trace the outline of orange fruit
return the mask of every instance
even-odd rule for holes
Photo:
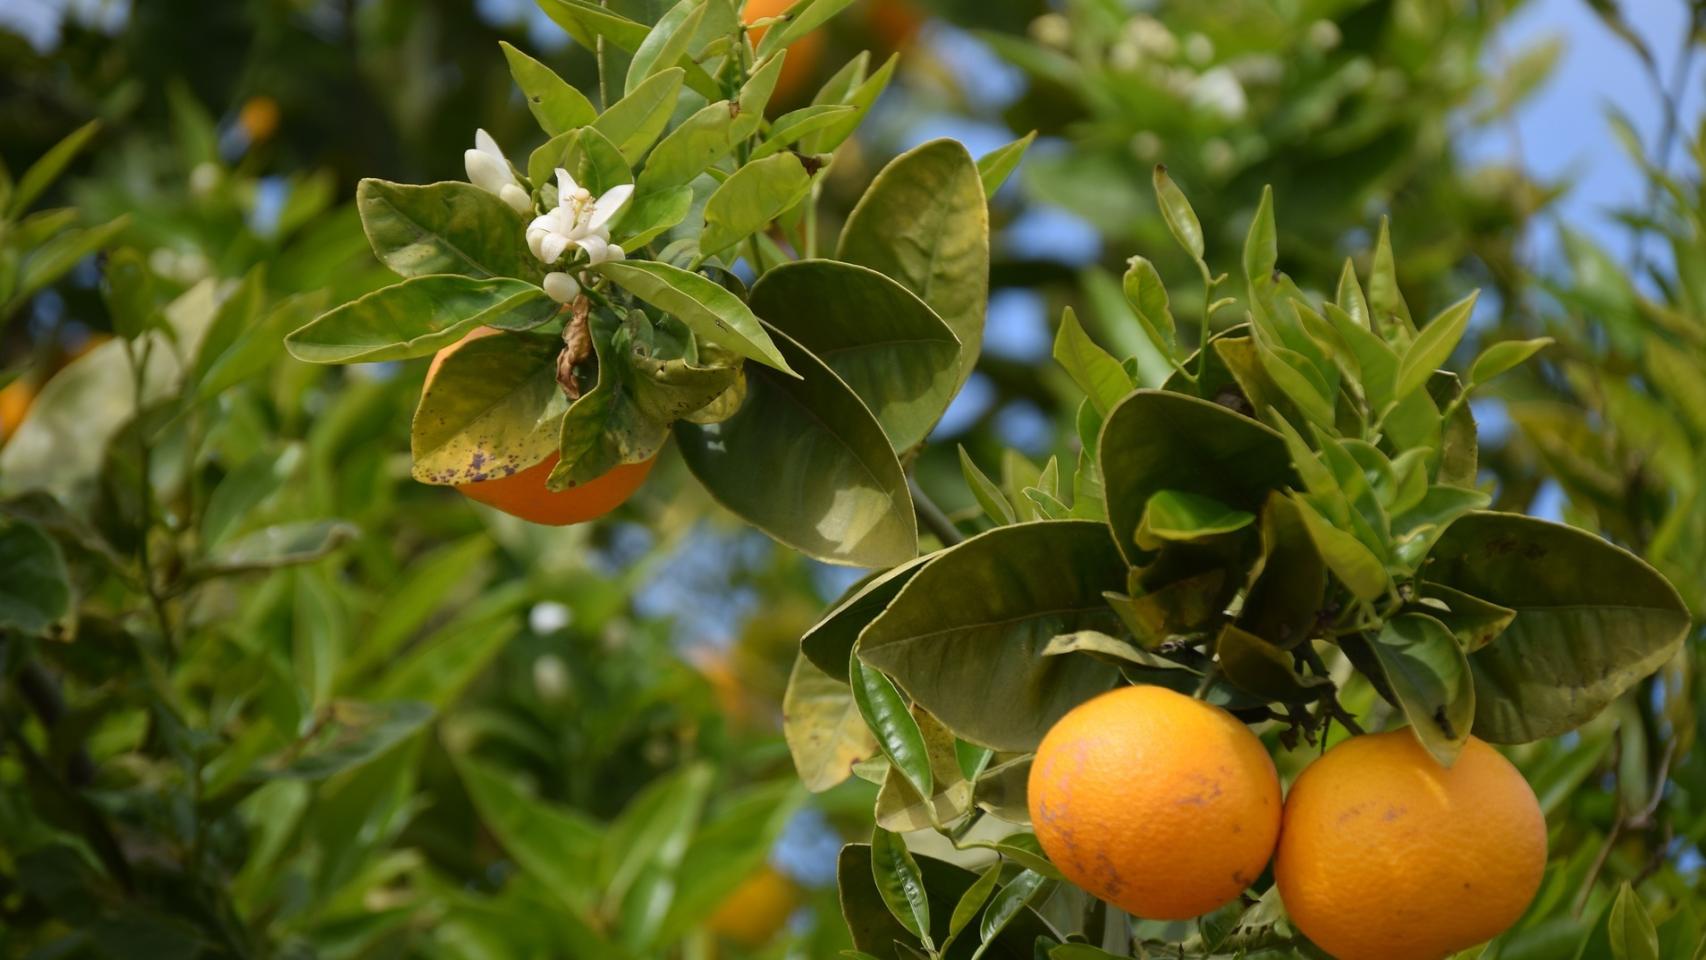
[[[888,50],[900,50],[909,47],[921,28],[924,16],[911,0],[872,0],[867,10],[867,21],[872,31]]]
[[[793,881],[767,863],[737,886],[722,902],[707,922],[707,927],[717,935],[749,949],[757,949],[770,942],[781,929],[800,903],[800,890]]]
[[[276,100],[269,96],[259,95],[249,99],[241,106],[237,119],[237,125],[248,135],[250,143],[257,143],[269,139],[278,128],[281,116],[280,108]]]
[[[821,31],[813,31],[789,45],[784,63],[772,99],[773,104],[788,103],[804,92],[806,86],[816,75],[817,65],[823,54],[826,39]],[[794,4],[795,0],[747,0],[742,13],[743,22],[750,24],[756,20],[778,16],[784,13]],[[749,32],[754,45],[761,41],[768,27],[760,27]]]
[[[23,421],[33,401],[36,392],[32,384],[26,377],[20,377],[0,389],[0,441],[4,440],[16,431]]]
[[[622,464],[591,480],[562,491],[550,491],[545,482],[560,458],[554,451],[541,462],[505,477],[458,485],[456,489],[465,496],[522,519],[542,525],[559,526],[589,521],[609,513],[628,499],[648,476],[656,458],[636,463]],[[432,358],[425,384],[430,384],[445,359],[466,342],[500,332],[483,326],[452,345],[441,350]]]
[[[1519,771],[1493,748],[1472,736],[1451,768],[1441,767],[1407,729],[1344,740],[1304,770],[1293,785],[1286,803],[1274,874],[1285,906],[1298,929],[1339,960],[1435,960],[1491,939],[1518,921],[1539,888],[1547,856],[1546,824],[1534,793]]]
[[[1232,901],[1256,879],[1270,859],[1280,827],[1281,793],[1275,766],[1258,738],[1247,727],[1222,709],[1158,686],[1128,686],[1099,696],[1067,712],[1046,734],[1035,756],[1028,781],[1028,804],[1036,836],[1051,860],[1078,886],[1140,918],[1173,920],[1198,916]]]

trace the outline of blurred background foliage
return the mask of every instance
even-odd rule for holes
[[[780,737],[781,699],[800,633],[859,573],[805,563],[716,510],[671,455],[617,521],[561,531],[530,528],[408,479],[407,429],[424,364],[324,370],[287,360],[277,338],[302,318],[381,283],[350,203],[356,178],[457,179],[476,124],[521,147],[531,126],[495,43],[507,38],[591,90],[593,61],[527,0],[21,0],[0,11],[0,158],[9,172],[0,264],[0,561],[15,600],[32,564],[62,565],[73,593],[0,606],[0,953],[22,956],[824,957],[847,944],[833,894],[834,850],[866,831],[875,788],[858,780],[808,799]],[[1561,516],[1645,554],[1706,613],[1706,387],[1706,142],[1694,70],[1706,3],[1655,0],[1633,24],[1604,0],[1201,0],[861,0],[792,60],[780,108],[801,104],[851,55],[902,53],[895,84],[831,170],[829,230],[886,158],[933,135],[959,135],[977,154],[1034,129],[1039,136],[1019,174],[995,199],[996,257],[985,359],[919,461],[920,481],[949,508],[969,507],[955,445],[1012,479],[1074,452],[1076,390],[1047,359],[1053,320],[1068,304],[1151,381],[1166,369],[1118,295],[1123,256],[1142,252],[1172,281],[1191,276],[1151,206],[1148,168],[1163,161],[1194,198],[1215,264],[1230,267],[1263,183],[1275,185],[1289,273],[1307,290],[1329,290],[1345,257],[1391,214],[1407,300],[1424,315],[1481,285],[1475,342],[1548,335],[1560,343],[1482,403],[1484,477],[1504,507]],[[1556,870],[1499,957],[1553,957],[1597,928],[1620,882],[1636,882],[1680,957],[1706,921],[1697,906],[1706,828],[1706,699],[1698,644],[1583,732],[1517,752],[1551,819]],[[1556,19],[1592,50],[1618,49],[1634,84],[1608,84],[1623,120],[1589,99],[1564,108],[1588,138],[1625,147],[1639,188],[1615,216],[1586,223],[1550,141],[1524,125],[1526,102],[1595,68],[1544,27]],[[80,136],[49,184],[24,172],[68,136]],[[154,356],[110,338],[125,323],[153,325]],[[630,17],[655,18],[653,0],[611,0]],[[1291,773],[1313,752],[1281,756]]]

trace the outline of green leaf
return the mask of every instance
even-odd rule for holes
[[[113,252],[107,259],[104,270],[105,286],[103,292],[115,334],[126,339],[134,339],[154,324],[158,316],[158,309],[155,302],[155,279],[142,254],[135,249],[126,247]]]
[[[605,915],[626,909],[630,894],[644,896],[646,875],[656,870],[668,875],[680,864],[703,810],[712,782],[713,770],[705,763],[693,763],[655,780],[630,801],[604,834],[600,848],[597,877]],[[630,931],[624,931],[624,939],[633,944]]]
[[[758,45],[757,56],[762,59],[781,49],[789,46],[824,24],[842,10],[851,4],[852,0],[797,0],[781,15],[783,22],[770,27]]]
[[[1000,750],[1031,750],[1054,721],[1075,705],[1110,688],[1118,677],[1114,669],[1089,658],[1044,657],[1042,652],[1053,637],[1083,629],[1116,632],[1119,621],[1103,600],[1102,592],[1123,587],[1124,569],[1103,525],[1070,519],[998,527],[945,550],[909,580],[859,638],[858,656],[893,677],[911,698],[964,739]],[[939,669],[944,662],[958,665],[952,671]],[[1005,705],[1000,711],[987,709],[992,702]]]
[[[1371,601],[1384,597],[1391,588],[1390,576],[1381,560],[1356,536],[1333,524],[1301,495],[1292,498],[1308,532],[1322,558],[1338,579],[1360,599]]]
[[[513,77],[523,94],[529,109],[547,136],[552,137],[591,123],[597,118],[597,112],[589,100],[575,88],[563,80],[551,69],[505,41],[499,41]]]
[[[526,223],[520,214],[493,195],[468,183],[448,182],[422,186],[403,185],[365,178],[358,186],[356,203],[374,254],[390,269],[405,278],[437,274],[457,274],[474,278],[510,277],[537,282],[544,272],[523,241]]]
[[[287,350],[299,360],[317,363],[345,363],[390,361],[430,355],[454,343],[480,326],[516,331],[526,330],[550,320],[560,309],[539,287],[523,281],[497,277],[478,279],[452,275],[419,276],[376,290],[324,314],[284,338]]]
[[[549,187],[547,197],[555,192],[554,172],[558,167],[567,170],[578,185],[598,196],[618,185],[631,183],[633,178],[629,163],[608,136],[594,126],[574,129],[555,137],[532,152],[528,161],[528,177],[536,184]]]
[[[801,650],[821,670],[843,683],[848,683],[848,659],[859,634],[888,604],[904,585],[931,557],[919,557],[892,569],[868,577],[849,588],[801,638]]]
[[[101,121],[91,120],[55,144],[26,170],[13,187],[6,219],[16,219],[53,183],[100,129]]]
[[[992,947],[998,943],[1001,934],[1047,883],[1047,877],[1030,870],[1023,870],[998,891],[986,910],[980,924],[981,945],[973,955],[973,960],[981,957]]]
[[[896,943],[917,944],[917,939],[890,913],[874,880],[871,847],[862,843],[843,846],[838,862],[837,876],[842,912],[855,946],[863,951],[893,958]],[[915,855],[930,902],[957,904],[979,879],[973,872],[928,856]],[[999,937],[1003,958],[1029,958],[1035,942],[1042,937],[1058,937],[1030,907],[1021,908]],[[944,943],[951,918],[947,911],[933,911],[931,931],[934,941]],[[955,949],[948,956],[965,957],[963,950]]]
[[[707,10],[703,0],[680,0],[657,20],[645,38],[634,51],[624,85],[624,95],[631,95],[648,79],[665,69],[672,69],[686,52]]]
[[[770,156],[742,166],[711,194],[704,208],[705,227],[700,237],[700,253],[707,257],[718,254],[764,228],[773,220],[799,202],[810,189],[812,178],[800,156],[789,153]]]
[[[1106,415],[1135,388],[1135,382],[1119,362],[1089,338],[1078,321],[1072,308],[1068,307],[1064,312],[1053,346],[1053,357],[1086,394],[1098,412]]]
[[[1381,222],[1368,285],[1368,305],[1370,309],[1370,326],[1390,344],[1401,349],[1409,340],[1413,332],[1411,316],[1398,285],[1388,219],[1383,216]]]
[[[1473,384],[1485,383],[1520,365],[1540,351],[1554,342],[1550,336],[1528,340],[1511,340],[1493,344],[1484,349],[1471,365],[1469,372],[1469,381]]]
[[[787,263],[766,272],[754,286],[748,300],[753,312],[794,339],[832,369],[870,409],[897,451],[905,451],[922,442],[947,408],[955,388],[956,360],[960,346],[951,330],[922,300],[900,284],[868,268],[830,260],[810,260]]]
[[[1253,513],[1234,509],[1215,499],[1181,490],[1163,489],[1153,493],[1147,502],[1137,537],[1141,547],[1145,538],[1152,541],[1145,549],[1158,549],[1161,541],[1190,541],[1232,532],[1248,527],[1256,519]]]
[[[998,486],[980,470],[962,445],[958,447],[962,473],[968,487],[985,514],[998,525],[1014,524],[1017,519],[1012,507]]]
[[[1405,613],[1389,619],[1370,644],[1385,678],[1418,739],[1439,764],[1450,767],[1469,738],[1476,713],[1476,688],[1464,652],[1451,631],[1441,621],[1425,614]]]
[[[1516,611],[1514,619],[1497,640],[1469,657],[1476,689],[1475,733],[1495,743],[1527,742],[1564,733],[1587,721],[1641,679],[1671,658],[1687,633],[1690,619],[1682,599],[1666,580],[1638,557],[1595,536],[1570,527],[1510,514],[1476,511],[1455,522],[1432,550],[1428,579]]]
[[[785,780],[763,784],[745,790],[713,811],[689,844],[673,877],[675,888],[666,916],[652,938],[653,945],[674,942],[714,913],[727,898],[731,889],[762,866],[804,797],[797,784]]]
[[[1291,656],[1273,644],[1232,624],[1227,624],[1221,630],[1215,643],[1215,654],[1225,679],[1241,689],[1261,699],[1300,704],[1316,700],[1332,683],[1326,677],[1298,675]]]
[[[618,261],[602,263],[593,268],[641,300],[679,319],[705,340],[791,375],[797,376],[752,312],[735,294],[708,278],[661,262],[645,261]]]
[[[861,716],[893,768],[898,769],[909,780],[919,796],[928,797],[933,793],[933,776],[922,732],[893,682],[878,669],[862,666],[853,655],[849,663],[849,680],[853,699]]]
[[[631,166],[639,161],[663,132],[672,114],[679,96],[685,74],[681,69],[672,67],[652,74],[604,112],[592,125],[617,147],[624,161]]]
[[[982,909],[999,881],[1002,870],[1001,864],[997,861],[986,869],[972,886],[968,888],[956,904],[949,922],[948,938],[944,945],[944,949],[966,928]]]
[[[1171,312],[1166,288],[1153,264],[1142,256],[1134,256],[1128,262],[1128,269],[1123,278],[1123,289],[1126,301],[1153,343],[1166,354],[1175,354],[1177,349],[1176,324]]]
[[[904,833],[954,823],[972,809],[973,787],[961,765],[958,749],[959,742],[950,731],[926,711],[914,706],[910,711],[922,736],[932,784],[932,792],[926,795],[919,792],[899,765],[891,764],[878,795],[875,812],[878,825],[886,829]]]
[[[813,101],[814,106],[833,103],[853,107],[853,112],[841,116],[832,124],[806,137],[800,144],[800,149],[807,154],[823,154],[833,152],[857,130],[892,79],[899,57],[898,53],[891,55],[878,70],[867,78],[863,76],[863,64],[868,55],[863,53],[847,66],[854,69],[853,73],[839,73],[827,83]],[[838,93],[837,81],[845,76],[854,86]]]
[[[929,899],[920,867],[899,835],[878,827],[873,830],[871,845],[873,879],[880,894],[891,915],[909,932],[934,953],[934,944],[931,936]]]
[[[802,653],[796,658],[782,702],[783,733],[800,780],[812,792],[821,793],[841,783],[849,776],[853,765],[878,754],[879,746],[862,717],[850,686],[826,673]]]
[[[745,140],[758,132],[764,123],[766,109],[780,77],[786,58],[786,51],[782,50],[769,58],[756,63],[739,92],[735,109],[731,111],[733,118],[731,136],[734,141]]]
[[[1339,278],[1334,303],[1329,305],[1337,308],[1356,324],[1366,330],[1370,330],[1369,308],[1356,274],[1353,259],[1347,257]]]
[[[605,829],[573,810],[545,802],[523,791],[512,779],[466,755],[452,753],[456,768],[482,822],[514,861],[577,914],[586,914],[598,896],[595,868]]]
[[[1260,526],[1262,553],[1251,569],[1244,601],[1237,621],[1239,627],[1282,649],[1290,649],[1309,638],[1316,630],[1327,584],[1327,569],[1309,534],[1295,502],[1276,491],[1270,494],[1261,512]]]
[[[640,195],[636,203],[645,203],[650,192],[687,184],[700,175],[732,150],[738,138],[734,129],[738,119],[729,101],[719,100],[695,112],[664,137],[651,152],[638,179]]]
[[[228,347],[216,353],[205,344],[198,360],[197,399],[205,399],[216,396],[236,385],[258,376],[280,361],[288,334],[303,327],[324,309],[328,291],[321,290],[290,296],[279,302],[260,321],[242,330]]]
[[[1023,137],[989,152],[976,161],[986,198],[993,198],[1000,188],[1017,168],[1026,151],[1038,134],[1034,129]]]
[[[104,224],[80,230],[70,230],[56,235],[24,256],[18,270],[16,286],[7,303],[20,304],[35,293],[58,280],[87,257],[108,245],[129,225],[129,214]]]
[[[1493,642],[1509,625],[1515,617],[1514,610],[1439,584],[1421,583],[1420,588],[1423,597],[1417,604],[1421,611],[1443,622],[1457,638],[1464,651],[1471,654]]]
[[[987,203],[975,163],[959,141],[933,140],[895,158],[879,173],[849,216],[841,236],[837,258],[870,267],[901,283],[928,303],[956,334],[961,344],[956,387],[963,385],[980,353],[988,291],[989,231]]]
[[[357,538],[360,531],[348,522],[332,519],[284,523],[261,528],[229,542],[209,554],[205,561],[189,568],[185,575],[186,580],[193,583],[217,577],[272,570],[312,563],[328,556],[344,544]]]
[[[629,204],[622,214],[613,234],[625,251],[637,251],[685,220],[692,210],[694,194],[690,186],[683,184],[664,191],[644,193]]]
[[[0,628],[15,630],[25,635],[42,635],[70,617],[72,596],[69,571],[59,546],[33,523],[0,515]]]
[[[434,712],[429,704],[411,701],[364,703],[341,701],[332,703],[320,734],[304,751],[290,750],[286,764],[265,766],[257,773],[262,778],[318,781],[357,768],[380,757],[392,747],[423,728]]]
[[[1392,519],[1394,559],[1408,569],[1415,569],[1425,562],[1428,552],[1451,524],[1461,516],[1489,505],[1490,496],[1482,491],[1438,484],[1429,487],[1421,502],[1403,514]]]
[[[917,555],[917,527],[905,477],[881,427],[857,396],[822,362],[777,330],[774,339],[789,363],[804,375],[788,378],[761,367],[748,371],[748,399],[737,414],[717,425],[676,424],[675,435],[689,468],[719,503],[781,542],[821,561],[869,567],[891,566],[911,560]],[[754,470],[767,471],[768,482],[753,483]]]
[[[1660,960],[1658,934],[1644,903],[1626,880],[1620,887],[1608,914],[1607,933],[1611,952],[1615,960]]]
[[[1400,399],[1422,388],[1439,368],[1444,366],[1466,330],[1478,295],[1472,294],[1445,309],[1424,327],[1402,356],[1397,373],[1395,396]]]
[[[422,395],[411,430],[412,475],[422,483],[453,485],[509,476],[543,460],[557,449],[560,419],[569,406],[557,381],[557,356],[563,346],[557,337],[501,333],[468,342],[448,356]]]
[[[1253,304],[1262,300],[1256,294],[1272,285],[1272,276],[1277,266],[1277,236],[1273,208],[1273,192],[1271,186],[1265,186],[1258,207],[1247,233],[1243,253],[1242,263]]]
[[[1165,166],[1158,164],[1153,171],[1154,189],[1163,218],[1177,242],[1196,260],[1201,261],[1205,251],[1203,233],[1200,223],[1187,198],[1170,177]]]
[[[278,490],[294,475],[302,460],[302,446],[296,442],[275,450],[263,450],[227,474],[212,490],[202,514],[200,531],[202,542],[209,547],[217,546],[238,528],[243,518],[254,508]]]
[[[772,124],[770,134],[749,156],[749,162],[781,152],[816,132],[841,123],[856,110],[851,106],[828,104],[808,106],[781,116]]]
[[[1269,492],[1296,483],[1285,441],[1273,430],[1217,404],[1176,393],[1140,389],[1111,411],[1097,442],[1110,528],[1119,532],[1118,543],[1129,562],[1137,563],[1143,559],[1128,533],[1137,530],[1150,497],[1162,489],[1188,490],[1249,513],[1260,509]]]

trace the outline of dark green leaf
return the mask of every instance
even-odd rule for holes
[[[370,762],[422,728],[435,713],[430,705],[412,700],[384,703],[336,702],[332,704],[329,718],[317,736],[301,751],[292,750],[287,763],[263,768],[260,775],[273,779],[322,780]]]
[[[0,516],[0,627],[15,630],[27,635],[42,635],[70,615],[72,597],[68,571],[61,548],[36,525],[20,519]]]
[[[509,330],[527,330],[550,319],[560,308],[539,287],[523,281],[498,277],[478,279],[452,275],[418,276],[372,292],[324,314],[285,337],[285,346],[296,359],[319,363],[377,362],[426,356],[452,344],[476,328],[486,326]]]
[[[595,868],[604,831],[601,826],[572,810],[547,803],[523,791],[512,779],[466,755],[453,755],[457,769],[482,822],[518,865],[577,913],[587,911],[598,897]]]
[[[1222,672],[1227,680],[1241,689],[1262,699],[1293,703],[1304,703],[1316,700],[1332,683],[1325,677],[1299,675],[1290,656],[1273,644],[1232,624],[1226,624],[1218,635],[1215,650]]]
[[[900,835],[878,827],[873,830],[871,845],[873,877],[876,887],[891,915],[933,953],[934,947],[931,931],[929,898],[919,866]]]
[[[849,844],[840,851],[837,874],[842,911],[856,948],[891,958],[896,942],[911,945],[919,943],[888,911],[873,879],[871,848],[863,844]],[[930,900],[936,903],[957,903],[977,881],[976,873],[927,856],[915,856]],[[1033,945],[1040,937],[1059,937],[1029,907],[1021,909],[1008,925],[991,954],[1000,960],[1031,960]],[[950,916],[948,911],[932,912],[932,937],[938,942],[945,942]],[[963,960],[971,954],[969,941],[961,941],[946,955],[954,960]]]
[[[981,946],[973,956],[973,960],[984,955],[998,940],[1001,934],[1047,883],[1047,878],[1033,871],[1026,870],[1021,872],[998,891],[986,910],[980,923]]]
[[[1370,644],[1386,679],[1418,740],[1441,765],[1450,766],[1469,738],[1476,711],[1476,689],[1463,650],[1450,630],[1437,619],[1423,614],[1405,613],[1388,620]]]
[[[866,725],[874,735],[879,746],[892,765],[904,774],[921,797],[932,796],[934,783],[929,757],[921,730],[893,682],[879,670],[861,665],[856,655],[849,662],[849,678],[853,699]]]
[[[848,659],[859,634],[883,610],[909,579],[933,557],[919,557],[893,569],[868,577],[849,588],[823,616],[800,639],[802,651],[821,670],[843,683],[848,682]]]
[[[1123,585],[1124,569],[1102,524],[1069,519],[999,527],[943,551],[911,579],[859,637],[859,658],[893,676],[912,698],[964,739],[1000,750],[1032,749],[1051,725],[1071,707],[1113,686],[1118,673],[1091,658],[1045,657],[1042,652],[1055,636],[1083,629],[1115,632],[1119,623],[1101,595]],[[1006,706],[997,712],[986,709],[992,701]],[[1050,557],[1048,564],[1031,563],[1032,557]],[[943,663],[957,664],[954,670],[940,669]]]
[[[474,278],[509,277],[537,282],[544,273],[524,242],[526,224],[522,216],[492,194],[468,183],[448,182],[422,186],[402,185],[366,178],[358,185],[357,204],[364,228],[375,255],[389,268],[405,278],[437,274],[457,274]]]

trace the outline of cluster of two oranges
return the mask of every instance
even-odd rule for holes
[[[1538,890],[1547,855],[1546,825],[1536,797],[1519,771],[1492,747],[1472,737],[1451,767],[1440,766],[1407,729],[1353,737],[1333,747],[1299,774],[1283,804],[1275,766],[1260,740],[1240,721],[1219,708],[1157,686],[1131,686],[1109,692],[1072,710],[1051,729],[1038,749],[1029,778],[1029,808],[1040,844],[1064,875],[1083,888],[1143,919],[1193,918],[1235,901],[1272,863],[1274,879],[1293,925],[1338,960],[1436,960],[1495,937],[1518,920]]]

